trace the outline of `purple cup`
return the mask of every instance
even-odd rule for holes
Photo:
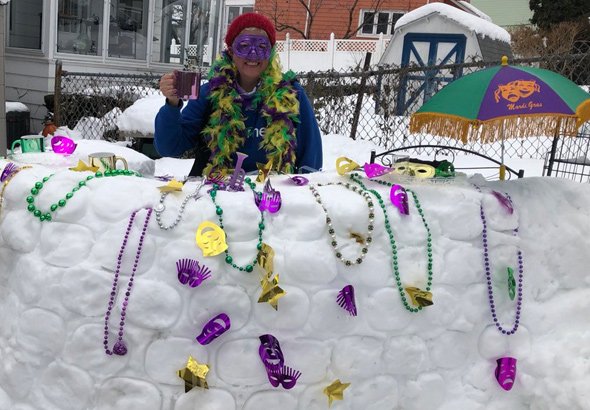
[[[177,92],[178,98],[185,100],[193,99],[197,99],[199,95],[199,91],[200,85],[201,75],[199,72],[191,71],[179,70],[181,71],[175,71],[175,85]]]

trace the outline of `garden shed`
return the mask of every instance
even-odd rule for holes
[[[406,14],[397,21],[392,38],[382,56],[379,65],[410,67],[429,67],[437,65],[459,64],[475,61],[499,61],[503,55],[511,57],[510,36],[507,31],[491,22],[488,16],[471,7],[469,12],[441,3],[434,3],[425,5]],[[454,69],[416,71],[403,78],[395,109],[397,115],[406,115],[410,106],[419,106],[430,98],[438,89],[462,75],[462,68]]]

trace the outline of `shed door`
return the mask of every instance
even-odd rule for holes
[[[409,33],[404,36],[401,67],[415,66],[422,67],[431,67],[439,65],[460,64],[464,62],[466,42],[466,36],[461,34],[413,33]],[[401,85],[396,104],[396,115],[404,115],[409,111],[413,112],[429,99],[432,95],[446,84],[463,75],[461,68],[455,70],[447,69],[432,69],[409,72],[401,78]]]

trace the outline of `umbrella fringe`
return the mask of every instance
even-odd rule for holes
[[[461,141],[465,144],[471,142],[490,143],[511,138],[523,138],[539,136],[556,136],[556,130],[560,129],[559,136],[576,136],[578,128],[577,118],[573,116],[562,116],[554,115],[550,117],[546,115],[534,115],[522,117],[502,117],[487,121],[471,121],[461,117],[428,113],[417,113],[412,116],[410,122],[410,133],[423,133],[453,138]]]

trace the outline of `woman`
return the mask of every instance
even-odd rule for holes
[[[174,73],[165,74],[160,81],[160,90],[167,98],[166,103],[160,110],[155,121],[155,145],[161,156],[180,156],[188,150],[195,151],[195,163],[190,175],[207,175],[214,171],[234,168],[237,151],[248,155],[241,166],[246,172],[257,171],[257,163],[266,164],[272,160],[272,170],[288,173],[305,172],[300,167],[307,167],[318,170],[322,167],[321,135],[308,98],[292,72],[282,74],[278,56],[274,50],[276,32],[270,20],[258,13],[246,13],[236,18],[228,29],[225,39],[226,48],[213,64],[209,76],[209,82],[201,86],[198,99],[189,100],[186,108],[181,112],[182,102],[176,95]]]

